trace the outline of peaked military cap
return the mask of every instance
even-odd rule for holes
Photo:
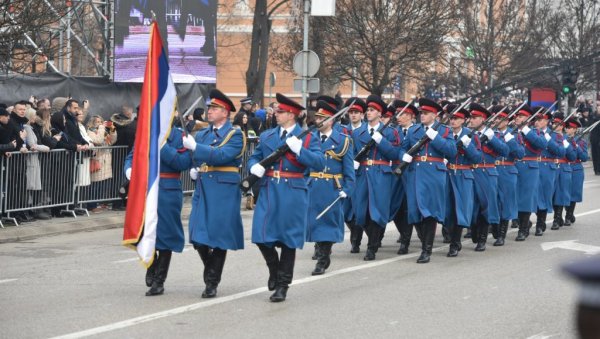
[[[225,109],[229,112],[233,112],[237,110],[236,109],[234,105],[228,96],[227,96],[217,89],[214,89],[210,91],[209,95],[210,101],[209,106],[215,106],[220,107]]]
[[[338,112],[338,110],[325,101],[321,100],[319,100],[316,105],[317,111],[314,116],[328,117],[332,116]]]
[[[383,114],[384,114],[387,108],[386,106],[387,106],[385,102],[380,98],[382,97],[372,94],[368,96],[366,101],[367,107],[371,107],[377,110]]]
[[[422,112],[426,112],[437,113],[442,111],[442,107],[434,101],[427,98],[419,98],[419,108]]]
[[[344,107],[348,107],[350,105],[354,102],[353,106],[348,110],[355,110],[359,111],[363,113],[366,111],[367,107],[366,103],[361,99],[357,97],[351,97],[344,103]]]
[[[472,117],[478,117],[476,116],[482,117],[485,119],[490,118],[491,114],[486,108],[481,105],[477,103],[471,103],[469,106],[470,113]]]
[[[338,109],[338,103],[335,98],[326,95],[322,95],[318,97],[317,96],[317,101],[323,101],[325,102],[332,107],[336,109]]]
[[[516,115],[522,115],[529,116],[533,115],[533,112],[531,108],[528,104],[524,104],[517,113]]]
[[[251,104],[253,103],[252,98],[253,97],[247,97],[240,100],[241,105],[247,104]]]
[[[289,112],[297,116],[302,112],[305,108],[291,99],[287,97],[280,93],[276,93],[276,99],[279,104],[278,110],[283,111]]]
[[[493,105],[491,109],[491,113],[495,114],[499,112],[501,112],[498,116],[499,118],[508,117],[508,116],[510,113],[508,106],[497,105]]]
[[[399,112],[403,109],[404,109],[403,115],[404,114],[409,113],[415,115],[418,113],[418,109],[413,105],[412,104],[408,105],[409,103],[405,101],[397,99],[392,102],[391,106],[393,106],[395,111]],[[407,108],[405,110],[404,107],[405,107]],[[408,106],[408,107],[405,106],[409,105]]]

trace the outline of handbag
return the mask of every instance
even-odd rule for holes
[[[95,159],[92,158],[90,161],[90,173],[94,173],[100,171],[101,168],[101,164],[99,160]]]

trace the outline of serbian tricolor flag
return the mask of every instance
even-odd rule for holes
[[[137,128],[133,153],[132,169],[124,227],[123,244],[136,250],[140,259],[146,267],[150,266],[154,258],[158,216],[157,212],[158,202],[160,171],[160,149],[169,135],[177,101],[175,88],[169,70],[167,58],[156,21],[151,24],[150,42],[137,121]]]

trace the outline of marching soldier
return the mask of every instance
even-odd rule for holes
[[[183,202],[183,193],[180,178],[180,172],[190,167],[191,161],[185,154],[185,149],[182,142],[183,130],[178,126],[172,128],[166,143],[162,146],[160,154],[160,174],[158,200],[158,219],[156,229],[156,239],[154,260],[147,270],[145,279],[146,285],[151,288],[146,292],[146,296],[162,295],[164,291],[164,286],[167,276],[173,251],[181,253],[184,247],[185,240],[181,217],[181,213]],[[124,162],[125,177],[129,180],[132,174],[133,151],[130,151]],[[178,124],[179,119],[175,119],[173,123]]]
[[[517,194],[517,188],[518,172],[515,166],[515,161],[523,158],[525,152],[522,137],[520,133],[513,134],[511,129],[508,128],[508,111],[503,111],[497,117],[501,120],[498,125],[498,129],[499,137],[503,138],[508,148],[508,157],[499,157],[496,161],[497,169],[499,174],[498,181],[498,185],[500,217],[500,224],[497,231],[496,240],[493,245],[503,247],[508,228],[509,221],[516,219],[518,217]],[[499,106],[494,106],[491,112],[497,112],[503,107]]]
[[[569,118],[565,123],[565,128],[569,141],[576,150],[577,156],[576,160],[571,162],[572,171],[571,196],[571,200],[570,205],[566,208],[566,212],[564,226],[571,226],[571,224],[575,222],[574,212],[576,203],[582,201],[582,195],[584,179],[584,171],[582,163],[588,161],[588,147],[586,141],[581,138],[575,138],[575,134],[578,128],[582,127],[578,119],[574,118]]]
[[[475,251],[485,251],[489,228],[490,225],[497,225],[500,221],[500,217],[498,201],[498,172],[496,168],[495,162],[498,157],[508,157],[508,148],[504,142],[491,128],[486,128],[485,122],[492,114],[484,107],[473,102],[470,106],[471,116],[470,125],[476,132],[474,137],[477,148],[482,151],[481,157],[479,162],[472,165],[475,179],[475,199],[472,229],[471,228],[473,242],[476,243]]]
[[[461,237],[463,228],[469,228],[473,217],[474,197],[474,177],[472,168],[472,164],[478,163],[481,158],[481,151],[476,148],[475,144],[469,136],[471,130],[467,128],[463,128],[465,121],[470,115],[469,111],[463,108],[454,113],[450,119],[451,136],[457,144],[457,154],[453,157],[449,158],[447,166],[448,170],[446,210],[444,225],[448,228],[450,239],[450,243],[448,257],[456,257],[462,248]],[[452,112],[455,106],[451,105],[448,110]]]
[[[350,231],[351,253],[360,253],[360,247],[364,231],[361,226],[356,224],[356,219],[353,211],[352,202],[352,197],[350,196],[344,199],[344,219]],[[356,97],[352,97],[345,102],[344,107],[347,107],[352,104],[347,113],[349,117],[350,123],[346,128],[349,136],[353,137],[354,132],[360,129],[363,124],[364,114],[367,109],[366,103],[361,99]],[[359,166],[354,166],[355,176]]]
[[[401,255],[407,254],[411,238],[412,237],[413,225],[408,223],[408,218],[407,203],[405,187],[406,176],[401,176],[398,179],[398,188],[394,191],[392,200],[398,200],[399,206],[395,214],[392,215],[394,223],[400,235],[397,242],[401,244],[396,254]],[[412,105],[409,105],[402,114],[396,117],[401,141],[405,138],[409,130],[414,126],[413,122],[418,111],[416,107]],[[400,100],[395,100],[392,104],[396,111],[401,110],[409,104],[407,102]],[[399,165],[400,161],[397,160],[392,163]]]
[[[541,153],[539,176],[540,183],[538,187],[537,216],[535,236],[542,236],[546,228],[546,219],[548,211],[553,209],[553,197],[558,171],[557,161],[565,156],[565,149],[563,146],[563,137],[553,131],[548,126],[551,115],[549,111],[543,110],[538,116],[535,124],[543,138],[545,138],[547,145]],[[537,107],[532,110],[540,109]]]
[[[192,152],[186,152],[195,166],[191,167],[190,176],[197,181],[192,201],[192,207],[189,223],[189,233],[190,241],[199,254],[204,266],[203,278],[206,286],[201,298],[211,298],[216,296],[226,258],[227,250],[244,249],[243,228],[240,211],[241,195],[238,185],[240,178],[238,169],[245,149],[245,137],[242,131],[233,127],[229,120],[230,112],[235,112],[235,107],[229,98],[218,90],[214,89],[209,93],[210,101],[207,118],[209,127],[199,131],[194,137],[187,135],[183,140],[183,146]]]
[[[565,157],[557,160],[557,164],[558,170],[555,189],[553,199],[553,204],[554,218],[551,230],[557,230],[564,225],[564,221],[562,215],[564,207],[570,207],[571,201],[572,171],[570,163],[575,161],[577,158],[577,152],[573,145],[568,141],[566,136],[563,135],[565,125],[564,118],[564,114],[560,112],[556,112],[552,118],[554,132],[562,137],[562,143],[565,150]]]
[[[397,150],[392,144],[397,141],[393,130],[389,128],[379,132],[383,124],[380,121],[382,113],[386,110],[386,105],[380,97],[375,95],[370,95],[367,99],[367,124],[363,125],[352,133],[356,152],[360,151],[372,138],[377,145],[370,150],[366,159],[361,159],[360,166],[356,175],[356,188],[353,195],[353,208],[356,219],[356,224],[363,227],[368,237],[368,246],[364,261],[374,260],[381,241],[381,235],[389,219],[390,199],[392,195],[392,175],[391,160],[397,158]]]
[[[335,200],[347,198],[351,193],[354,186],[355,176],[353,165],[354,155],[352,141],[348,135],[343,134],[333,127],[334,120],[324,124],[319,130],[319,138],[321,142],[321,149],[326,161],[324,170],[320,172],[310,172],[309,179],[309,199],[310,203],[308,215],[307,242],[316,242],[317,264],[311,275],[318,275],[323,274],[330,264],[330,254],[333,243],[343,242],[344,236],[344,219],[342,207],[342,202],[338,202],[317,220],[317,216]],[[323,101],[318,101],[315,114],[316,124],[320,123],[338,111]]]
[[[265,198],[259,199],[253,217],[252,240],[259,248],[269,269],[268,290],[276,290],[269,299],[273,302],[285,301],[288,288],[293,278],[296,250],[303,247],[306,234],[308,202],[309,197],[307,184],[304,173],[307,168],[317,172],[324,171],[325,159],[322,154],[318,136],[313,133],[308,134],[301,140],[297,136],[303,132],[297,121],[304,108],[292,100],[277,92],[276,97],[279,105],[276,115],[278,127],[266,131],[261,134],[261,140],[247,163],[252,174],[262,178],[260,182],[260,195]],[[259,162],[287,143],[290,149],[281,159],[268,169],[264,168]],[[281,247],[281,255],[276,251],[275,247]]]
[[[538,190],[540,185],[539,162],[540,155],[543,149],[545,149],[547,142],[537,129],[531,129],[526,122],[534,113],[528,105],[524,105],[516,115],[514,120],[516,128],[514,133],[523,135],[518,141],[523,143],[525,153],[522,159],[516,162],[516,166],[518,171],[517,187],[519,231],[515,241],[523,241],[528,237],[531,226],[530,217],[533,212],[537,211]]]
[[[422,252],[416,263],[429,263],[437,224],[443,222],[445,217],[446,173],[447,169],[443,159],[456,157],[457,151],[456,145],[450,134],[450,129],[435,122],[436,116],[442,109],[438,104],[431,100],[424,98],[419,99],[420,117],[421,123],[409,130],[403,141],[399,155],[403,162],[411,163],[404,173],[408,212],[408,224],[414,224],[420,236],[422,243]],[[413,158],[407,151],[424,137],[429,139]]]

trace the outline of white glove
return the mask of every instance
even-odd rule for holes
[[[187,135],[183,137],[183,146],[187,149],[194,151],[196,147],[196,142],[194,138],[195,137],[189,136],[191,135]]]
[[[255,175],[260,178],[263,177],[263,176],[265,172],[265,168],[261,165],[258,163],[257,163],[250,168],[250,173]]]
[[[488,140],[492,140],[494,136],[494,132],[491,128],[487,128],[483,133],[487,138]]]
[[[402,161],[407,163],[411,163],[413,159],[414,158],[407,153],[405,153],[402,157]]]
[[[448,160],[444,158],[443,161],[445,166],[446,165],[448,164]]]
[[[296,136],[292,136],[286,139],[286,143],[292,151],[293,152],[297,155],[299,156],[300,155],[300,151],[302,147],[302,140],[298,139]]]
[[[562,142],[565,149],[569,147],[569,142],[565,139],[564,138],[563,142]]]
[[[347,195],[344,191],[340,191],[339,193],[339,197],[343,199],[347,197]]]
[[[354,169],[354,170],[358,170],[358,169],[360,165],[360,163],[356,161],[353,161]]]
[[[133,169],[129,168],[127,170],[126,168],[125,175],[128,180],[132,179],[131,178],[131,174],[132,170]]]
[[[524,135],[530,134],[529,133],[531,130],[529,126],[525,125],[522,129],[521,131],[522,131]]]
[[[383,137],[378,131],[375,131],[373,135],[372,134],[372,139],[378,144],[380,143]]]
[[[514,137],[511,133],[507,133],[504,137],[505,142],[509,142],[510,140],[514,139]]]
[[[545,133],[544,136],[546,140],[546,141],[550,141],[551,140],[551,136],[547,133]]]
[[[196,180],[198,176],[198,171],[196,167],[194,167],[190,169],[190,177],[192,180]]]
[[[435,138],[438,134],[438,132],[432,128],[430,128],[426,131],[426,135],[427,135],[429,139],[434,140]]]
[[[465,148],[469,146],[471,141],[471,138],[467,135],[465,135],[460,138],[460,139],[463,144],[463,145]]]

